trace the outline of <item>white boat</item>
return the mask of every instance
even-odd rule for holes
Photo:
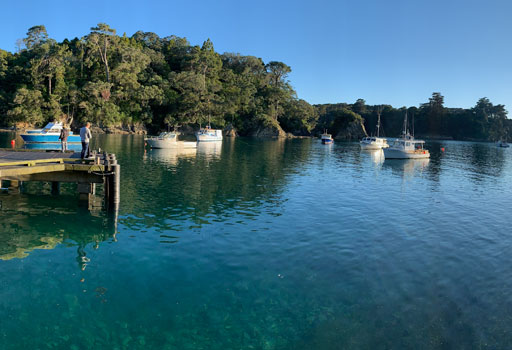
[[[145,142],[152,148],[162,149],[185,148],[197,148],[197,142],[177,141],[177,134],[174,132],[163,132],[157,136],[149,137],[145,138]]]
[[[500,141],[502,140],[496,142],[497,147],[507,148],[511,146],[505,141]]]
[[[200,128],[200,130],[196,133],[196,137],[198,142],[217,141],[223,141],[222,130],[216,129],[212,129],[209,125],[205,128]]]
[[[390,147],[389,146],[388,142],[387,144],[387,139],[378,137],[364,137],[360,142],[361,149],[370,150],[377,150]]]
[[[321,133],[321,140],[322,144],[332,144],[333,142],[333,140],[332,135],[327,133],[327,131],[326,129],[322,135]]]
[[[397,139],[387,148],[383,148],[385,159],[419,159],[430,158],[430,154],[428,150],[424,149],[424,145],[425,141],[421,140],[417,140],[411,135],[409,133],[407,129],[407,112],[404,119],[404,127],[403,134],[402,138]]]
[[[377,132],[377,136],[367,137],[363,138],[360,142],[361,149],[370,150],[377,150],[389,147],[389,144],[387,143],[387,139],[380,137],[380,110],[378,111]]]

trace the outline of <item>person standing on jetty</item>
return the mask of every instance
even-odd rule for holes
[[[61,141],[61,146],[62,152],[68,151],[67,150],[67,140],[70,133],[70,130],[68,129],[66,124],[64,124],[61,130],[59,138]]]
[[[90,122],[87,122],[85,126],[80,129],[80,135],[82,147],[81,156],[82,159],[91,157],[90,156],[90,154],[89,143],[92,136],[91,134],[90,127],[91,126]]]

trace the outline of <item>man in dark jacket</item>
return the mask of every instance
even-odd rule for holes
[[[61,144],[62,152],[68,151],[67,150],[67,141],[70,131],[67,127],[68,126],[64,124],[61,130],[59,138],[61,140]]]

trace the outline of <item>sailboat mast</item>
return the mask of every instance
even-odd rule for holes
[[[403,132],[403,133],[404,139],[407,134],[407,109],[405,115],[404,119]]]
[[[378,111],[378,115],[377,130],[377,137],[379,137],[380,125],[380,108]]]

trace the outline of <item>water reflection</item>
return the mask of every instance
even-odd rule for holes
[[[176,148],[174,149],[151,149],[144,153],[144,160],[154,160],[159,162],[163,164],[172,165],[174,166],[178,164],[179,160],[185,158],[194,158],[197,153],[197,148]]]
[[[221,155],[223,142],[221,141],[216,141],[214,142],[199,142],[197,147],[198,153],[203,155],[206,159],[216,159],[220,158]]]
[[[68,247],[77,247],[77,255],[76,259],[80,268],[84,269],[89,261],[85,253],[85,247],[90,244],[96,249],[100,247],[100,243],[115,237],[115,223],[112,217],[104,213],[91,214],[87,208],[80,205],[74,196],[60,196],[57,202],[54,197],[44,195],[10,194],[1,194],[0,199],[1,204],[0,215],[0,260],[9,260],[17,258],[21,259],[40,249],[53,249],[60,245],[64,245]]]
[[[282,202],[277,199],[285,185],[287,176],[301,171],[301,167],[310,155],[311,143],[292,140],[260,140],[239,139],[224,141],[224,145],[216,142],[200,143],[197,152],[197,156],[191,155],[170,169],[165,162],[152,162],[149,167],[149,160],[157,159],[155,153],[148,151],[142,158],[142,165],[135,159],[123,166],[122,210],[136,214],[121,219],[122,223],[134,227],[146,226],[156,228],[160,231],[168,230],[179,231],[192,227],[198,229],[205,224],[227,220],[241,215],[252,220],[263,212],[278,216]],[[147,211],[155,212],[151,217],[137,214]],[[171,220],[176,220],[171,228],[167,223]],[[177,159],[184,159],[181,154],[176,154]],[[226,151],[222,154],[223,146]]]
[[[392,174],[397,175],[404,178],[410,178],[422,173],[427,169],[431,159],[389,159],[385,160],[383,164],[383,168],[391,170]]]
[[[381,165],[384,161],[385,160],[383,150],[381,149],[377,150],[361,150],[361,153],[369,155],[372,162],[373,163],[376,165]]]

